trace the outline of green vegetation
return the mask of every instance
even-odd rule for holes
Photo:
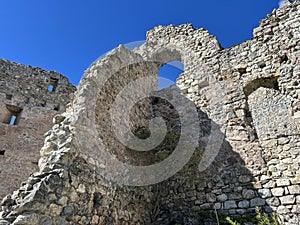
[[[274,212],[270,215],[266,213],[263,213],[259,207],[256,207],[256,215],[248,215],[241,217],[230,218],[229,216],[218,215],[216,220],[216,216],[215,213],[211,212],[202,212],[198,214],[198,220],[199,224],[203,224],[206,220],[218,222],[219,225],[242,225],[252,223],[250,224],[257,225],[279,225],[278,219]],[[182,225],[179,223],[173,223],[176,225]]]
[[[266,213],[262,213],[260,209],[257,206],[256,209],[256,215],[254,224],[261,225],[279,225],[278,219],[275,213],[273,212],[271,216]],[[242,223],[237,221],[233,221],[230,217],[226,217],[226,221],[231,225],[242,225]],[[252,221],[244,221],[247,222],[254,222]]]

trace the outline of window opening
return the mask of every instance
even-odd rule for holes
[[[182,74],[184,70],[184,66],[182,62],[175,60],[177,61],[172,61],[162,66],[159,71],[158,76],[158,84],[159,90],[161,90],[169,87],[175,84],[176,84],[176,79]]]
[[[58,104],[57,104],[54,106],[54,110],[57,111],[61,110],[60,109],[60,105]]]
[[[6,105],[1,109],[0,120],[1,122],[6,124],[15,125],[19,124],[20,120],[20,116],[22,111],[22,108],[12,105]]]
[[[48,91],[51,92],[53,92],[53,85],[49,85],[48,87]]]
[[[58,79],[51,77],[49,82],[50,82],[48,86],[48,91],[51,93],[55,91],[57,87],[58,81]]]
[[[10,94],[6,94],[6,98],[7,100],[11,100],[12,99],[12,95]]]
[[[10,125],[14,125],[16,121],[17,117],[14,115],[12,115],[10,121],[9,125],[10,123]]]

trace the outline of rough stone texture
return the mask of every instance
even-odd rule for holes
[[[52,119],[54,115],[65,111],[66,107],[70,100],[70,95],[75,91],[75,87],[68,82],[67,78],[55,72],[49,72],[41,69],[14,63],[4,60],[0,60],[0,181],[0,197],[1,199],[6,195],[17,189],[21,182],[26,181],[29,175],[33,172],[38,170],[38,161],[40,157],[39,151],[43,144],[43,134],[52,127]],[[16,116],[15,124],[9,125],[12,115]],[[51,92],[47,89],[49,85],[57,86]]]
[[[197,216],[200,212],[218,210],[218,214],[235,215],[253,213],[256,205],[268,211],[275,211],[283,224],[299,224],[300,213],[298,209],[300,201],[299,192],[300,177],[299,170],[299,121],[300,117],[299,102],[300,85],[299,81],[300,69],[300,30],[300,0],[293,3],[287,2],[284,7],[273,11],[254,31],[253,39],[227,49],[222,49],[216,38],[203,29],[195,29],[190,25],[157,27],[147,33],[147,42],[132,52],[121,46],[97,61],[86,72],[77,90],[71,107],[61,116],[56,118],[54,127],[47,134],[41,151],[42,157],[39,162],[40,171],[33,174],[21,188],[3,201],[0,224],[169,224],[173,222],[184,224],[199,224]],[[122,177],[122,167],[118,167],[117,159],[135,165],[147,165],[165,157],[160,156],[170,153],[168,147],[175,147],[182,121],[178,125],[178,117],[174,109],[160,100],[144,100],[130,112],[132,128],[148,127],[146,118],[160,113],[165,114],[171,127],[168,131],[174,135],[168,143],[151,152],[137,154],[119,142],[111,128],[111,120],[123,120],[120,116],[115,118],[109,114],[114,102],[122,89],[132,81],[141,78],[152,77],[144,87],[155,85],[157,72],[163,64],[175,60],[180,60],[184,65],[184,73],[177,79],[177,86],[161,92],[176,99],[179,91],[197,107],[200,125],[199,146],[186,166],[168,179],[162,182],[142,187],[123,186],[116,182],[118,178],[124,181],[151,179],[151,173],[133,177]],[[214,133],[224,134],[224,138],[219,145],[212,145],[210,136],[214,143],[218,143]],[[163,177],[167,170],[158,170],[156,175]],[[138,136],[148,132],[134,130]],[[116,177],[106,177],[111,171]],[[122,105],[121,110],[126,110],[126,105]],[[180,111],[180,104],[174,108]],[[113,160],[106,157],[108,152]]]

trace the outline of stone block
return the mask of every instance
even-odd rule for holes
[[[249,183],[251,181],[251,177],[246,175],[243,175],[239,177],[239,182],[244,183]]]
[[[218,195],[217,198],[218,201],[223,202],[227,200],[228,198],[229,197],[225,194],[220,194],[222,195]]]
[[[242,194],[237,192],[232,192],[234,193],[229,193],[228,195],[228,199],[231,200],[238,200],[242,198]]]
[[[259,190],[258,191],[259,195],[263,198],[267,198],[272,196],[270,189],[261,189]]]
[[[231,200],[229,201],[225,201],[224,204],[224,209],[233,209],[237,208],[237,206],[236,201]]]
[[[291,185],[293,186],[289,186],[288,189],[290,194],[300,194],[300,186],[298,185]]]
[[[266,202],[265,199],[257,198],[252,199],[250,201],[250,205],[251,207],[260,206],[264,206]]]
[[[208,202],[213,202],[211,203],[216,202],[216,198],[217,199],[215,194],[211,193],[207,193],[209,194],[206,194],[206,198]]]
[[[221,210],[222,204],[218,202],[214,204],[215,209],[219,210],[220,208]]]
[[[294,195],[286,195],[288,196],[279,197],[281,204],[286,205],[290,204],[294,204],[296,199]]]
[[[271,197],[273,198],[267,198],[266,201],[267,205],[272,206],[279,206],[280,204],[279,198],[275,197]]]
[[[252,190],[246,190],[246,189],[242,191],[242,197],[245,199],[251,199],[255,197],[255,192]]]
[[[247,200],[246,200],[239,202],[238,205],[239,208],[248,208],[250,204],[251,203]]]
[[[278,207],[276,211],[278,214],[288,214],[290,211],[288,208],[282,205],[278,206]]]
[[[280,187],[278,188],[271,189],[272,194],[277,197],[283,196],[284,194],[284,188]]]
[[[278,187],[285,186],[291,185],[290,184],[290,180],[285,178],[280,179],[276,180],[276,184]]]

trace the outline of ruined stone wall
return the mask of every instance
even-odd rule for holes
[[[191,224],[204,224],[202,213],[217,210],[219,215],[241,216],[254,213],[256,205],[268,212],[275,212],[283,224],[298,224],[300,219],[299,206],[300,191],[299,172],[299,75],[300,1],[287,2],[284,7],[273,11],[254,31],[253,39],[224,50],[215,38],[203,29],[195,29],[190,25],[157,27],[147,33],[147,42],[140,47],[131,51],[121,46],[97,61],[86,72],[76,92],[71,108],[64,114],[54,117],[55,126],[46,134],[39,164],[40,171],[32,175],[21,188],[3,202],[2,224],[168,224],[172,223]],[[146,153],[128,147],[132,138],[121,144],[111,121],[127,121],[127,115],[132,119],[128,124],[136,128],[143,127],[146,134],[137,132],[137,136],[144,140],[154,137],[153,141],[159,140],[162,128],[148,123],[149,115],[162,117],[166,122],[166,132],[161,145]],[[152,91],[150,100],[136,100],[153,87],[154,79],[146,79],[155,76],[162,64],[179,59],[184,65],[184,73],[177,79],[177,86],[160,92]],[[126,136],[129,131],[120,126],[119,133]],[[114,110],[114,104],[119,101],[119,114]],[[131,111],[126,111],[133,102],[138,102]],[[117,96],[122,96],[127,101],[123,102]]]
[[[221,213],[230,214],[241,214],[252,211],[254,206],[263,206],[268,211],[276,211],[284,223],[297,224],[299,220],[297,195],[299,195],[298,168],[298,141],[299,135],[297,114],[298,106],[299,53],[299,1],[292,6],[287,3],[286,8],[274,11],[268,18],[262,21],[259,28],[255,29],[253,39],[228,49],[221,50],[212,57],[203,57],[197,61],[201,64],[198,70],[205,72],[201,74],[187,72],[177,80],[177,84],[209,117],[219,125],[224,133],[233,153],[238,153],[238,158],[233,154],[228,158],[221,148],[213,164],[206,172],[216,169],[223,172],[213,173],[215,178],[206,177],[202,174],[196,178],[195,186],[181,193],[189,193],[191,201],[187,208],[194,207],[195,212],[202,208],[219,209]],[[237,162],[228,162],[232,156]],[[199,181],[204,178],[202,183]]]
[[[40,157],[39,151],[42,146],[44,133],[51,128],[53,116],[64,111],[70,100],[70,94],[75,91],[74,86],[69,83],[67,78],[55,72],[49,72],[41,69],[14,63],[1,59],[0,62],[0,181],[0,199],[14,190],[23,182],[26,181],[29,175],[38,169],[38,161]]]

